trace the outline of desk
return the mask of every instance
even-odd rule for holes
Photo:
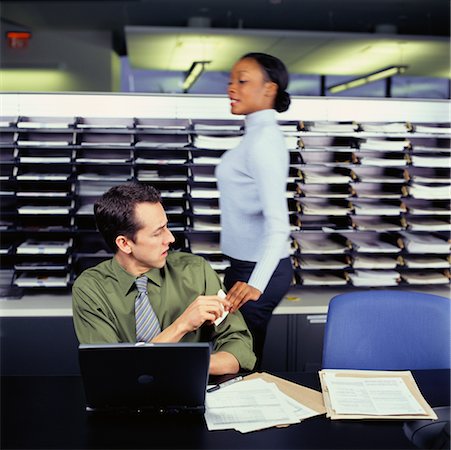
[[[208,432],[203,416],[91,416],[84,411],[84,393],[80,377],[2,377],[1,382],[1,418],[2,422],[1,449],[113,449],[164,448],[187,449],[388,449],[405,449],[414,448],[404,435],[401,421],[332,421],[321,415],[282,429],[271,429],[245,434],[231,430]],[[433,371],[415,371],[414,376],[424,395],[432,407],[450,404],[450,370]],[[285,373],[278,375],[317,390],[319,383],[317,373]]]

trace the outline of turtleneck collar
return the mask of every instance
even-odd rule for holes
[[[247,115],[245,119],[245,127],[248,129],[256,126],[260,126],[264,124],[273,124],[277,122],[276,117],[276,111],[273,109],[264,109],[266,110],[261,110]]]

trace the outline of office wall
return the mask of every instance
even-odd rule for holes
[[[1,60],[0,81],[0,90],[8,92],[15,91],[35,91],[39,92],[48,91],[58,92],[63,91],[96,91],[111,92],[118,91],[120,87],[120,70],[119,57],[112,51],[112,32],[100,31],[73,31],[69,32],[45,30],[38,30],[33,33],[27,48],[17,49],[9,48],[4,33],[0,37]]]

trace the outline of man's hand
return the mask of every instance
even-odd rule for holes
[[[178,342],[188,333],[196,330],[202,326],[205,322],[212,323],[225,312],[224,311],[229,309],[229,301],[226,299],[222,299],[215,294],[210,296],[198,296],[175,321],[152,340],[152,342]]]
[[[245,303],[250,300],[255,301],[259,299],[262,294],[262,292],[250,285],[244,282],[237,281],[233,286],[228,292],[226,298],[230,303],[229,311],[232,313],[239,309]]]
[[[186,333],[196,330],[206,322],[213,323],[218,318],[222,316],[223,312],[229,308],[229,301],[225,299],[221,299],[218,295],[212,296],[200,296],[192,303],[188,307],[184,312],[177,320],[181,322],[186,327]]]

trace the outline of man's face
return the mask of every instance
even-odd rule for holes
[[[128,240],[129,245],[131,249],[131,255],[137,267],[141,268],[143,273],[152,268],[160,268],[164,267],[168,253],[169,247],[174,241],[174,237],[167,227],[167,218],[164,209],[160,203],[154,203],[144,202],[135,206],[135,220],[141,225],[141,229],[137,232],[134,241]]]

